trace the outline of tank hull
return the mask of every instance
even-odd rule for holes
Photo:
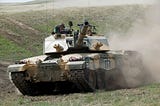
[[[47,58],[40,62],[35,64],[30,64],[30,63],[10,65],[8,68],[8,72],[10,73],[11,80],[23,95],[36,95],[51,94],[62,93],[83,92],[93,92],[100,89],[101,90],[111,90],[124,88],[128,88],[136,86],[137,86],[142,83],[141,82],[137,83],[137,85],[134,84],[134,86],[127,80],[126,73],[130,74],[130,72],[137,72],[142,73],[140,72],[144,69],[140,54],[134,51],[107,51],[109,52],[101,53],[89,53],[73,54],[62,56],[62,58],[51,58],[49,55]],[[136,77],[139,78],[143,78],[142,74],[137,74]],[[136,69],[135,67],[136,64]]]

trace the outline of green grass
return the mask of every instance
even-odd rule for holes
[[[26,55],[30,56],[33,54],[31,53],[24,48],[20,47],[20,46],[15,44],[15,43],[4,38],[0,36],[0,60],[10,60],[14,59],[12,60],[21,59],[23,57],[27,56]]]
[[[5,106],[11,106],[9,105],[16,106],[22,106],[20,105],[27,106],[130,106],[159,106],[160,104],[159,97],[160,99],[160,92],[159,87],[160,89],[160,84],[154,84],[148,86],[132,89],[127,89],[112,91],[100,91],[93,93],[80,94],[78,93],[66,95],[40,96],[34,97],[22,96],[18,96],[11,98],[6,98],[3,102],[3,104],[1,101],[0,105]]]

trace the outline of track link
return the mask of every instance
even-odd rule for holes
[[[81,92],[91,92],[95,91],[95,88],[90,85],[92,84],[90,84],[88,79],[87,81],[88,77],[88,74],[87,76],[85,71],[87,70],[72,70],[71,73],[70,81],[74,83],[80,91]]]
[[[26,80],[25,79],[25,73],[23,72],[12,72],[11,75],[11,79],[15,85],[23,95],[28,95],[33,96],[47,94],[51,94],[53,92],[54,84],[48,83],[34,83],[30,81]]]

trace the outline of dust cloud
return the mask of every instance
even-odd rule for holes
[[[154,83],[160,82],[160,42],[160,11],[159,13],[160,7],[160,2],[156,3],[158,4],[155,4],[148,9],[145,14],[145,19],[136,21],[133,27],[126,36],[119,36],[118,34],[114,34],[109,38],[111,49],[115,50],[119,49],[130,50],[134,50],[140,52],[142,55],[144,64],[146,67],[142,74],[146,75],[147,72],[150,75],[148,76],[144,76],[143,79],[148,80],[151,84],[151,82]],[[126,79],[126,80],[133,79],[133,75],[135,74],[134,70]],[[137,79],[134,79],[132,83],[135,81],[137,82]],[[127,79],[128,78],[130,79]]]

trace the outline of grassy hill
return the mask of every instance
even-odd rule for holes
[[[31,11],[14,13],[2,14],[0,17],[0,40],[5,42],[1,42],[1,46],[2,45],[0,51],[1,55],[0,54],[0,59],[9,60],[7,59],[14,60],[15,60],[30,56],[38,55],[42,54],[42,46],[44,38],[48,36],[53,28],[56,24],[65,23],[67,25],[68,21],[72,20],[74,24],[74,27],[78,29],[77,25],[78,23],[82,23],[85,19],[89,20],[90,23],[96,25],[99,32],[108,36],[112,33],[118,33],[122,35],[124,35],[133,25],[136,20],[143,20],[144,12],[145,8],[140,6],[141,5],[127,5],[123,6],[117,6],[101,7],[79,8],[71,8],[52,10]],[[12,45],[16,46],[14,51]],[[13,53],[16,53],[15,52],[19,53],[14,56]],[[10,50],[4,49],[2,48],[8,48]]]
[[[146,8],[142,6],[138,5],[127,5],[123,6],[115,6],[101,7],[79,8],[69,8],[54,10],[50,10],[48,9],[36,11],[18,12],[13,12],[6,13],[2,11],[0,14],[0,61],[13,61],[27,57],[32,56],[43,54],[42,53],[43,42],[44,38],[48,36],[55,25],[63,22],[63,23],[67,24],[71,19],[74,23],[74,27],[77,29],[79,28],[76,26],[79,22],[83,22],[86,18],[91,24],[95,24],[100,33],[104,34],[109,37],[112,33],[117,33],[123,36],[130,30],[136,21],[143,21],[144,17],[144,12]],[[105,91],[99,91],[95,93],[77,94],[62,95],[50,96],[40,96],[36,97],[20,96],[12,92],[8,91],[7,93],[2,91],[0,95],[0,105],[5,106],[10,106],[12,105],[19,106],[23,105],[28,106],[84,106],[104,106],[102,105],[111,106],[122,106],[126,105],[126,106],[130,105],[135,106],[156,106],[160,105],[159,99],[160,89],[159,91],[160,84],[154,84],[152,85],[134,89],[125,89],[121,90],[104,92]],[[36,0],[36,2],[28,2],[24,5],[27,5],[41,3],[43,4],[43,0]],[[7,89],[3,86],[0,86],[0,88]],[[3,85],[6,85],[5,81]],[[0,82],[1,85],[1,79]]]

